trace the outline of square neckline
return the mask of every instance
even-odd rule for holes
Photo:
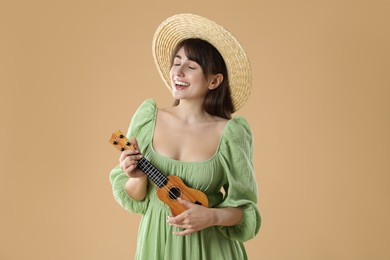
[[[168,157],[157,152],[154,148],[153,141],[154,139],[157,120],[157,116],[159,109],[155,100],[153,98],[154,111],[151,138],[150,143],[151,151],[157,156],[165,160],[180,164],[206,164],[211,162],[214,161],[218,154],[220,150],[221,145],[226,133],[227,129],[231,122],[234,118],[229,119],[225,125],[223,129],[222,133],[219,139],[218,144],[215,151],[211,157],[209,159],[201,161],[182,161]]]

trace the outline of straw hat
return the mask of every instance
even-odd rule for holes
[[[153,43],[152,47],[154,60],[158,70],[167,87],[171,90],[170,71],[170,62],[171,52],[180,41],[190,38],[198,38],[206,41],[212,44],[220,53],[224,59],[227,67],[232,99],[234,108],[234,112],[240,109],[244,104],[248,98],[251,90],[251,70],[249,61],[242,47],[233,35],[220,25],[206,18],[197,15],[189,14],[180,14],[170,17],[160,24],[155,33],[153,39]]]

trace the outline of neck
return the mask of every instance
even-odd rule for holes
[[[204,110],[203,104],[203,100],[202,100],[198,102],[192,101],[190,102],[186,100],[181,100],[178,106],[174,107],[177,116],[181,118],[183,122],[188,123],[193,123],[202,122],[210,119],[210,115]]]

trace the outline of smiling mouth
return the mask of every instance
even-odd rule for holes
[[[189,86],[190,84],[188,83],[176,80],[175,79],[174,83],[176,87],[177,88],[182,89]]]

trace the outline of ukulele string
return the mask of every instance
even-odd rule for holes
[[[172,189],[168,189],[167,184],[169,184],[174,187],[174,184],[172,184],[167,176],[163,175],[166,179],[166,184],[164,185],[165,180],[161,179],[159,179],[155,181],[155,171],[157,171],[157,173],[162,173],[160,172],[155,168],[153,172],[153,168],[152,170],[153,178],[151,178],[157,185],[159,187],[165,189],[165,191],[167,191],[169,195],[169,197],[174,199],[176,200],[181,196],[177,197],[171,190]],[[149,168],[151,167],[147,166],[146,165],[147,170],[151,170]],[[146,164],[144,163],[140,162],[143,164],[142,167]],[[160,186],[163,185],[165,186]]]

